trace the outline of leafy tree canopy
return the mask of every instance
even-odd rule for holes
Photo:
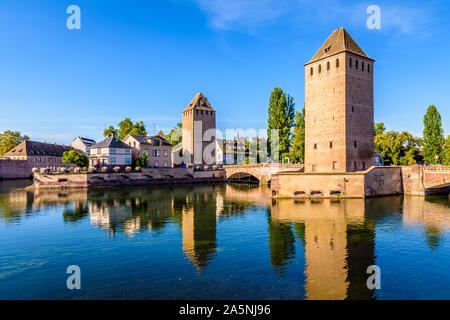
[[[282,89],[275,87],[272,92],[269,100],[268,115],[268,144],[269,154],[271,154],[271,148],[270,144],[272,136],[270,131],[274,129],[278,130],[279,138],[279,153],[282,157],[282,158],[288,154],[291,144],[290,135],[291,137],[291,128],[293,127],[295,114],[295,107],[294,98],[284,93]]]
[[[444,148],[444,157],[443,155],[444,160],[443,164],[449,166],[450,166],[450,135],[446,137]]]
[[[71,150],[63,153],[62,161],[66,164],[73,164],[77,166],[78,167],[87,167],[89,164],[88,157],[84,154],[75,150]]]
[[[135,163],[135,167],[140,167],[144,168],[148,167],[148,157],[146,153],[144,152],[141,156],[137,158]]]
[[[443,161],[443,150],[444,140],[441,115],[439,113],[437,109],[434,105],[428,107],[427,112],[424,117],[424,122],[423,141],[424,145],[423,148],[424,162],[432,164],[441,164]],[[436,154],[438,157],[437,161],[435,158]]]
[[[420,138],[413,137],[413,135],[406,131],[401,132],[391,131],[385,132],[384,124],[375,124],[375,130],[376,134],[374,139],[375,147],[375,151],[382,155],[385,158],[385,162],[396,165],[411,165],[416,164],[416,158],[420,150],[421,140]]]
[[[144,123],[141,121],[133,123],[129,118],[125,118],[123,121],[119,122],[118,127],[118,129],[113,126],[111,126],[104,130],[104,135],[105,137],[111,134],[112,134],[120,140],[123,140],[128,134],[135,135],[147,135],[147,131],[146,131]]]
[[[166,135],[166,139],[175,147],[176,146],[182,142],[182,123],[177,123],[176,127],[175,127]]]
[[[27,135],[23,135],[18,131],[13,131],[7,130],[3,132],[5,133],[0,134],[0,155],[2,155],[6,153],[16,146],[17,145],[22,142],[30,139]]]
[[[106,137],[112,135],[115,137],[118,137],[119,135],[119,130],[114,128],[112,125],[110,126],[106,129],[105,129],[103,134],[105,138]]]
[[[301,112],[296,111],[295,116],[293,134],[292,148],[291,157],[290,156],[291,161],[299,163],[304,163],[305,157],[305,108],[303,108]]]

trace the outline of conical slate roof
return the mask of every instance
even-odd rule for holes
[[[363,57],[375,61],[367,56],[364,52],[355,41],[348,33],[343,27],[334,31],[311,60],[306,65],[323,59],[337,54],[343,52],[349,52]]]
[[[198,93],[197,93],[189,104],[185,109],[184,111],[186,111],[192,109],[204,110],[215,111],[211,106],[208,101],[206,97],[200,92]]]

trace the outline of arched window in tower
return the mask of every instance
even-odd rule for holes
[[[319,73],[321,73],[321,65],[319,63],[318,72]]]
[[[312,77],[313,73],[313,67],[311,67],[310,70],[310,74]]]
[[[358,69],[358,65],[359,61],[357,60],[355,61],[355,65],[356,71]]]
[[[327,62],[327,71],[331,70],[330,69],[330,62]]]
[[[367,67],[368,73],[370,73],[370,64],[368,64]]]
[[[349,67],[352,68],[352,58],[350,58],[349,61]]]
[[[360,67],[362,67],[362,71],[364,71],[364,62],[362,62],[362,66]]]
[[[339,68],[339,59],[336,59],[336,68]]]

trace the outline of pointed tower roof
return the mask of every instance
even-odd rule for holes
[[[197,93],[189,104],[185,109],[184,111],[186,111],[192,109],[204,110],[215,111],[211,106],[208,101],[206,97],[200,92],[198,93]]]
[[[314,56],[311,61],[305,64],[306,65],[343,52],[349,52],[371,60],[375,62],[375,60],[367,56],[364,52],[343,27],[334,31]]]

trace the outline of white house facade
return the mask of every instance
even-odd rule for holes
[[[131,166],[132,160],[131,147],[119,140],[113,137],[107,137],[106,139],[90,147],[89,152],[89,166],[98,168],[100,167]]]

